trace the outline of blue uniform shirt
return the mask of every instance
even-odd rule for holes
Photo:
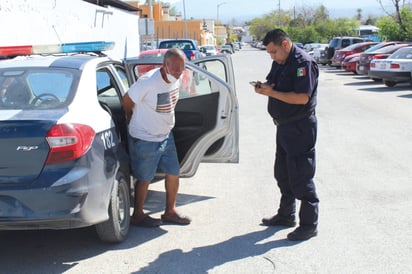
[[[280,92],[287,92],[306,93],[309,97],[309,102],[305,105],[293,104],[289,104],[269,96],[268,105],[268,111],[272,118],[281,120],[288,119],[295,116],[303,115],[315,109],[317,102],[316,98],[319,72],[318,66],[314,59],[303,50],[294,45],[293,45],[285,64],[281,65],[273,61],[271,70],[266,78],[268,84],[274,84],[274,89]]]

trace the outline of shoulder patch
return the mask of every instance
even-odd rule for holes
[[[302,77],[306,76],[306,68],[304,67],[300,67],[302,68],[298,68],[297,71],[297,77]]]

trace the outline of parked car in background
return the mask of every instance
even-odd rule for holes
[[[167,51],[167,49],[153,49],[149,50],[141,51],[139,55],[138,54],[138,59],[142,60],[147,59],[154,59],[158,58],[159,60],[163,60],[164,56],[164,55]],[[149,64],[147,65],[142,65],[138,66],[137,76],[138,75],[140,76],[147,72],[157,67],[156,65]]]
[[[327,44],[315,43],[309,43],[304,45],[304,49],[310,56],[314,57],[315,53],[315,49],[316,49],[327,46]]]
[[[215,55],[220,53],[220,51],[217,46],[212,44],[207,44],[209,45],[203,45],[199,47],[200,51],[202,52],[207,56]]]
[[[228,44],[224,44],[226,45],[222,45],[220,48],[220,52],[222,53],[231,54],[235,53],[233,52],[233,48]]]
[[[358,74],[357,68],[358,70],[359,64],[360,56],[365,53],[373,52],[381,48],[392,44],[396,42],[381,42],[374,45],[363,52],[361,52],[353,54],[346,56],[342,63],[342,67],[345,71],[352,72],[355,74]]]
[[[335,51],[346,47],[350,45],[358,43],[367,41],[366,39],[358,37],[344,36],[346,37],[335,37],[330,40],[328,46],[325,50],[326,50],[326,60],[327,58],[326,64],[331,64],[332,59],[334,55]]]
[[[399,83],[407,82],[412,83],[411,73],[412,71],[412,46],[407,46],[409,47],[404,47],[397,50],[385,59],[372,59],[370,66],[369,77],[374,78],[378,78],[382,79],[384,84],[389,87],[392,87]]]
[[[293,42],[293,44],[294,44],[298,47],[302,49],[304,49],[304,45],[300,42]]]
[[[331,62],[330,66],[338,68],[342,67],[342,62],[345,58],[346,56],[351,55],[357,53],[363,52],[373,46],[379,43],[377,42],[360,42],[351,45],[339,50],[336,50],[331,61]]]
[[[345,58],[342,62],[342,69],[347,72],[353,72],[351,73],[357,74],[356,69],[359,59],[360,53],[356,53],[346,56]]]
[[[240,42],[237,41],[233,42],[233,43],[235,50],[239,51],[240,50],[242,49],[242,46]]]
[[[371,51],[365,52],[360,54],[359,61],[357,67],[357,73],[361,75],[368,75],[370,68],[370,62],[374,59],[384,59],[400,48],[410,45],[409,43],[401,42],[385,42],[381,48]],[[376,80],[380,80],[378,77]]]
[[[204,56],[204,55],[199,49],[195,40],[189,39],[167,39],[159,42],[159,46],[158,47],[159,49],[178,48],[182,50],[186,54],[187,60],[191,61]]]
[[[314,48],[313,52],[313,56],[316,62],[319,64],[325,65],[328,64],[327,54],[326,49],[328,45],[329,44],[320,44],[319,47],[315,48]]]

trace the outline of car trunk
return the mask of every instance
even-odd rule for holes
[[[49,146],[45,138],[48,131],[55,122],[46,120],[9,120],[5,121],[0,121],[0,151],[2,152],[0,158],[0,184],[24,184],[29,183],[39,176],[43,168],[49,152]]]

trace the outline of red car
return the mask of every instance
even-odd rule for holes
[[[360,53],[356,53],[351,55],[346,56],[342,63],[342,67],[345,71],[350,72],[354,72],[352,73],[357,74],[356,69],[359,59]]]
[[[359,74],[364,75],[368,75],[370,68],[370,64],[371,60],[376,59],[384,59],[401,47],[409,46],[410,44],[406,43],[392,42],[388,42],[391,44],[386,45],[383,47],[374,51],[370,51],[366,52],[360,54],[359,61],[356,70],[358,75]]]
[[[163,60],[164,56],[165,52],[166,54],[167,49],[150,49],[152,50],[147,50],[141,51],[141,52],[138,57],[138,59],[143,59],[148,58],[146,59],[158,58],[162,60]],[[148,65],[141,65],[137,66],[137,70],[139,71],[135,71],[136,76],[140,76],[149,71],[157,67],[159,67],[159,65],[152,65],[146,64]]]
[[[159,64],[150,64],[155,59],[163,60],[164,56],[168,49],[152,49],[150,50],[144,50],[139,54],[138,59],[144,60],[146,59],[151,61],[147,64],[143,64],[136,66],[134,72],[137,77],[138,78],[144,74],[148,72],[153,69],[162,66]],[[186,69],[183,72],[182,82],[180,88],[181,94],[186,94],[195,95],[196,93],[195,88],[195,84],[196,80],[193,75],[193,71]]]
[[[346,56],[342,63],[342,67],[345,71],[349,72],[353,72],[355,74],[363,74],[358,72],[360,60],[361,56],[365,56],[366,54],[374,52],[384,47],[396,44],[399,42],[381,42],[371,47],[363,52],[357,53],[350,55]]]
[[[340,68],[342,66],[342,62],[346,56],[351,55],[357,53],[363,52],[373,46],[379,43],[377,42],[362,42],[354,44],[353,44],[345,48],[338,50],[336,50],[334,54],[331,62],[331,66],[334,67]]]

